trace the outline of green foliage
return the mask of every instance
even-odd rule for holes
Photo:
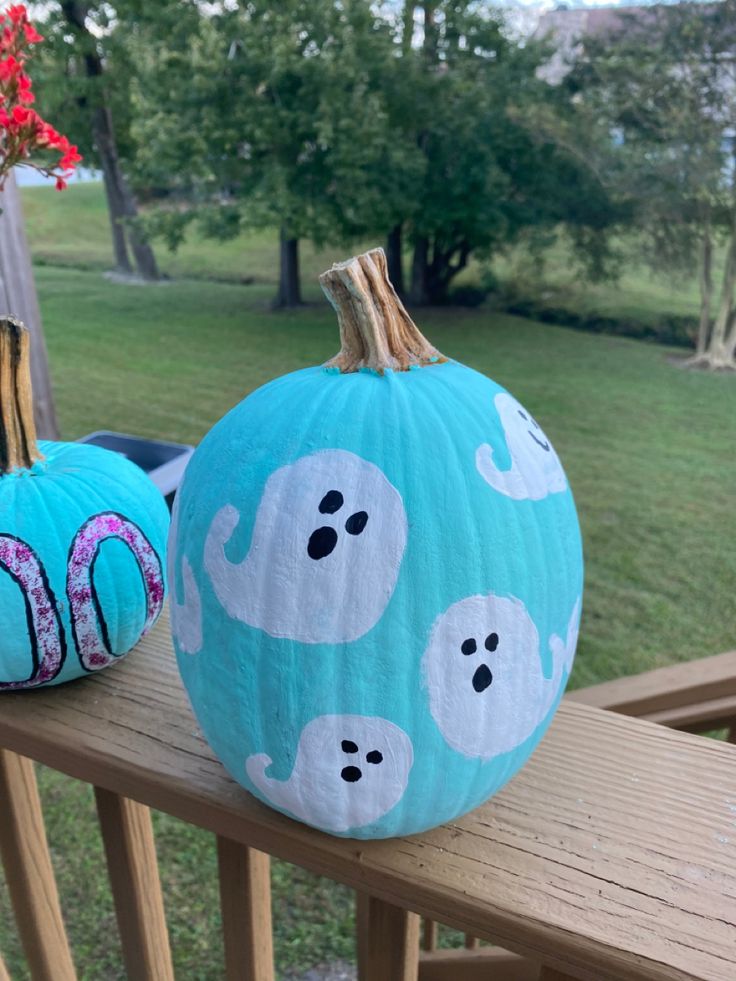
[[[591,234],[612,220],[605,190],[585,162],[536,124],[540,114],[556,118],[570,113],[566,92],[549,87],[535,72],[548,52],[545,46],[530,41],[522,46],[508,36],[503,20],[485,4],[442,2],[432,4],[431,25],[425,32],[423,49],[406,51],[401,61],[404,73],[414,77],[411,86],[403,85],[397,118],[403,122],[403,138],[418,144],[425,167],[403,214],[414,243],[425,241],[428,251],[428,300],[442,299],[453,276],[464,267],[471,254],[487,256],[515,241],[522,231],[550,234],[563,221]]]
[[[531,43],[522,46],[508,37],[499,15],[483,3],[433,3],[431,31],[421,48],[403,44],[403,21],[390,16],[386,5],[359,0],[289,0],[278,5],[252,2],[173,28],[164,38],[140,30],[132,39],[135,168],[137,183],[172,191],[172,207],[193,209],[205,234],[236,234],[238,222],[251,227],[280,227],[288,238],[307,238],[317,244],[346,243],[367,235],[382,238],[394,227],[402,226],[413,243],[426,242],[431,301],[443,299],[451,280],[474,253],[489,254],[516,238],[521,229],[552,230],[561,220],[578,228],[585,254],[595,255],[591,238],[611,220],[605,191],[582,159],[537,130],[533,106],[543,106],[546,113],[570,112],[566,93],[550,88],[534,74],[546,49]],[[149,219],[147,230],[177,244],[184,221],[181,217]],[[218,209],[227,212],[224,226],[217,219]]]
[[[732,203],[730,175],[735,151],[727,135],[736,113],[736,70],[732,52],[736,49],[736,2],[729,0],[714,4],[685,3],[659,6],[639,15],[621,14],[620,28],[611,36],[587,39],[564,85],[574,96],[583,131],[597,135],[597,141],[588,140],[587,149],[596,157],[611,192],[625,208],[629,226],[639,229],[643,259],[658,269],[693,271],[704,239],[728,227]]]
[[[39,104],[80,149],[84,156],[86,166],[99,167],[99,161],[92,133],[92,114],[99,105],[107,105],[114,122],[118,154],[123,162],[129,165],[138,150],[130,132],[133,118],[132,88],[137,69],[135,55],[142,37],[152,40],[157,32],[164,36],[175,24],[179,30],[192,28],[199,16],[195,0],[157,0],[153,4],[138,0],[51,0],[43,6],[40,25],[46,42],[38,48],[37,69],[34,74]],[[70,27],[69,15],[81,14],[86,30],[82,32]],[[101,75],[89,74],[87,61],[99,57],[103,70]]]
[[[281,4],[250,4],[200,20],[196,31],[175,32],[164,44],[143,44],[138,51],[139,72],[134,85],[137,180],[156,186],[169,187],[190,204],[228,207],[227,231],[236,232],[234,203],[243,221],[254,227],[282,227],[287,237],[308,238],[317,243],[349,239],[378,227],[385,228],[404,185],[392,185],[382,176],[404,170],[405,150],[390,139],[381,94],[381,74],[391,62],[394,46],[387,26],[375,18],[366,2],[337,4],[320,0],[292,0]],[[222,230],[209,207],[202,229],[219,235]]]

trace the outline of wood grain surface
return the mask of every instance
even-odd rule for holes
[[[58,893],[46,837],[44,823],[33,764],[25,757],[0,749],[0,851],[18,930],[33,981],[74,981],[76,976],[59,903]]]
[[[59,434],[52,394],[45,343],[29,248],[25,231],[25,224],[20,196],[14,177],[11,173],[6,181],[5,190],[0,193],[0,208],[3,212],[0,218],[0,315],[11,315],[21,320],[32,333],[31,355],[31,371],[34,393],[34,414],[39,437],[46,439],[59,439]]]
[[[175,981],[160,883],[150,811],[147,807],[96,786],[95,796],[127,975],[137,981]]]
[[[573,703],[563,703],[544,741],[521,772],[491,801],[455,823],[406,839],[368,842],[340,839],[314,831],[266,808],[229,778],[200,736],[182,690],[164,620],[133,655],[113,668],[63,688],[2,694],[0,744],[81,779],[162,810],[222,836],[298,864],[389,902],[448,924],[584,980],[731,981],[736,977],[736,747]]]
[[[273,981],[274,974],[270,869],[270,857],[264,853],[218,836],[217,843],[218,865],[227,981]]]
[[[419,966],[420,929],[420,917],[403,908],[358,891],[356,898],[356,918],[358,981],[417,981]]]

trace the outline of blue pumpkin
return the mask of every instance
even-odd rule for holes
[[[34,440],[27,332],[17,321],[0,319],[0,384],[3,406],[0,421],[0,691],[59,684],[107,666],[129,651],[156,620],[164,603],[165,584],[162,564],[169,524],[168,509],[158,489],[140,469],[120,455],[93,446]]]
[[[205,736],[232,776],[262,801],[299,820],[339,836],[376,838],[415,833],[460,816],[498,791],[529,757],[553,716],[571,670],[580,618],[583,573],[579,526],[569,484],[550,441],[527,410],[495,382],[439,354],[419,333],[388,282],[384,253],[378,250],[331,269],[320,280],[340,319],[342,350],[332,362],[281,377],[252,393],[209,432],[190,462],[175,510],[169,552],[173,633],[180,671]]]

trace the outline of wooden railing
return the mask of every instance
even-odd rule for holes
[[[164,623],[159,624],[137,653],[116,668],[62,689],[3,694],[0,711],[0,847],[19,932],[34,981],[74,981],[75,971],[54,882],[31,759],[94,785],[127,972],[132,981],[169,981],[173,970],[148,807],[157,808],[217,835],[227,981],[271,981],[273,975],[269,854],[352,886],[357,892],[357,948],[362,981],[432,981],[558,979],[681,981],[688,979],[731,981],[736,977],[736,747],[582,704],[600,697],[591,689],[566,699],[543,742],[521,773],[494,799],[456,823],[407,839],[361,843],[321,834],[269,810],[234,784],[198,734],[180,682]],[[705,676],[715,658],[687,667],[699,684],[699,704],[709,703],[708,724],[735,719],[734,702],[711,704],[736,695],[727,677],[736,653]],[[661,716],[672,708],[653,674],[637,695],[642,713]],[[470,950],[432,950],[435,920],[467,933]],[[611,704],[620,709],[637,707],[620,682]],[[675,708],[684,707],[685,685],[675,668]],[[498,946],[475,948],[475,937]]]

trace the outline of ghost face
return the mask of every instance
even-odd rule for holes
[[[550,494],[565,491],[567,487],[567,481],[558,457],[546,435],[530,414],[507,392],[497,394],[494,401],[504,431],[505,439],[512,463],[510,469],[502,471],[498,469],[493,459],[494,449],[490,444],[484,444],[476,451],[476,467],[485,480],[495,489],[511,498],[538,500]]]
[[[429,695],[430,711],[446,742],[454,749],[467,756],[486,760],[513,749],[529,737],[548,712],[560,688],[562,665],[556,662],[553,678],[548,681],[543,677],[538,632],[523,603],[517,599],[492,595],[473,596],[455,603],[435,622],[423,660],[424,679]]]
[[[215,515],[205,545],[205,566],[219,601],[230,616],[277,637],[308,643],[337,643],[354,641],[372,628],[381,616],[394,591],[406,543],[407,521],[401,497],[378,467],[345,450],[331,450],[314,453],[276,471],[267,482],[257,511],[250,550],[240,566],[229,562],[223,549],[241,518],[236,508],[228,504]]]
[[[271,804],[304,822],[321,829],[341,833],[373,823],[388,813],[404,795],[413,761],[412,744],[403,730],[385,719],[352,715],[326,715],[312,720],[302,731],[291,776],[285,781],[272,780],[264,773],[273,760],[265,754],[252,755],[246,762],[246,770],[251,781]]]

